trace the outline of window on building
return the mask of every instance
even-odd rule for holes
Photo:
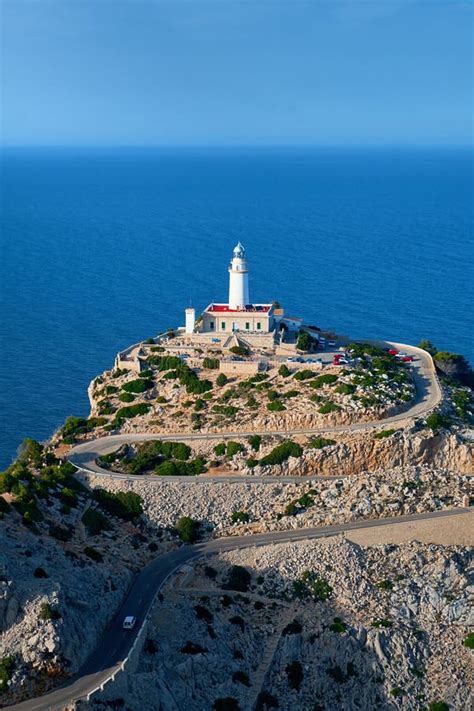
[[[226,326],[225,322],[222,322],[221,325],[221,330],[225,330]]]
[[[256,326],[257,330],[260,330],[261,328],[261,322],[257,322]]]
[[[215,324],[214,321],[210,321],[210,330],[214,330],[214,328]]]

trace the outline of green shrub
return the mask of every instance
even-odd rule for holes
[[[341,408],[336,404],[330,401],[329,401],[319,407],[318,412],[322,414],[328,414],[332,412],[339,411]]]
[[[88,546],[87,546],[83,549],[83,553],[88,557],[96,562],[101,562],[103,561],[103,557],[101,553],[92,547]]]
[[[336,393],[347,395],[352,394],[355,392],[356,388],[354,385],[346,383],[342,383],[336,387],[335,390]]]
[[[311,348],[314,342],[313,338],[305,331],[300,331],[297,339],[296,348],[301,351],[308,352]]]
[[[155,345],[157,346],[152,346],[150,349],[150,351],[156,353],[165,351],[165,349],[163,346]]]
[[[51,620],[57,620],[61,618],[61,614],[57,609],[52,607],[48,602],[43,602],[40,607],[39,618],[44,621]]]
[[[124,392],[120,393],[118,397],[119,401],[123,402],[128,403],[132,402],[135,398],[135,397],[132,393]]]
[[[247,347],[239,346],[234,346],[229,349],[233,354],[240,356],[248,356],[249,354],[249,350]]]
[[[430,429],[434,432],[440,429],[449,429],[452,423],[450,418],[446,415],[438,412],[434,412],[429,415],[426,419],[426,427]]]
[[[218,456],[224,456],[226,453],[226,444],[227,443],[223,442],[218,444],[214,447],[214,453]]]
[[[252,468],[256,467],[259,463],[260,462],[256,459],[252,457],[251,457],[246,460],[246,465],[248,468]]]
[[[278,374],[281,376],[285,378],[292,374],[289,368],[284,364],[283,364],[279,367]]]
[[[393,435],[396,431],[395,429],[389,429],[385,430],[374,433],[374,438],[378,439],[382,439],[387,438]]]
[[[232,590],[240,592],[247,592],[250,586],[251,580],[251,575],[245,567],[237,565],[234,565],[230,568],[227,580],[222,586],[223,589],[228,590]]]
[[[316,437],[311,440],[306,446],[309,448],[320,449],[330,446],[336,445],[336,440],[329,439],[322,437]]]
[[[261,443],[261,436],[259,435],[253,435],[248,438],[248,442],[251,447],[254,451],[259,451]]]
[[[124,520],[131,521],[136,519],[143,513],[142,498],[137,494],[133,492],[123,492],[113,493],[101,488],[93,489],[93,497],[105,511]]]
[[[376,587],[380,589],[385,591],[389,591],[393,590],[393,585],[392,581],[386,579],[376,583]]]
[[[138,379],[127,382],[123,384],[122,389],[127,392],[136,394],[145,392],[147,390],[153,388],[153,382],[142,378],[138,378]]]
[[[155,475],[162,476],[195,476],[206,471],[206,467],[203,459],[199,457],[191,461],[167,460],[158,465],[154,472]]]
[[[326,579],[313,572],[306,570],[299,579],[295,580],[293,584],[293,590],[295,595],[302,598],[307,597],[311,597],[318,601],[326,601],[332,593],[333,589]]]
[[[227,384],[228,380],[227,376],[223,373],[221,373],[217,376],[216,380],[216,384],[220,387],[225,386],[223,385]]]
[[[55,524],[51,524],[48,529],[49,535],[57,540],[64,542],[69,541],[73,535],[72,531],[68,528],[63,527]]]
[[[293,661],[287,665],[285,670],[287,675],[290,688],[299,691],[302,682],[304,677],[303,670],[301,663],[297,661]]]
[[[219,359],[207,357],[203,359],[203,368],[208,369],[218,369],[220,363]]]
[[[208,650],[199,644],[191,642],[192,641],[187,641],[185,645],[180,649],[180,652],[186,654],[193,654],[191,655],[207,653]]]
[[[212,408],[213,412],[218,413],[216,414],[221,414],[227,417],[232,417],[239,411],[237,407],[228,405],[214,405]]]
[[[111,530],[112,527],[110,522],[103,514],[96,510],[89,507],[83,514],[81,519],[89,534],[92,535],[96,535],[103,531]]]
[[[293,376],[295,380],[300,381],[310,379],[314,377],[314,373],[312,370],[308,369],[304,369],[297,372],[296,372],[294,376]]]
[[[24,462],[31,462],[34,466],[38,466],[42,464],[43,452],[44,449],[42,445],[32,438],[25,438],[19,447],[19,451],[17,461]]]
[[[437,701],[429,703],[428,707],[428,711],[449,711],[449,707],[447,703],[443,701]]]
[[[332,624],[330,626],[329,624],[329,629],[333,632],[340,634],[344,633],[347,629],[347,625],[338,617],[335,617]]]
[[[267,408],[269,411],[276,412],[282,411],[286,410],[286,408],[280,401],[276,400],[271,402],[267,403]]]
[[[295,501],[291,501],[293,502],[288,503],[285,508],[284,511],[284,515],[287,516],[292,516],[297,514],[298,512],[298,508]]]
[[[4,656],[0,661],[0,692],[5,692],[8,688],[8,684],[12,676],[15,665],[14,656]]]
[[[135,417],[141,415],[145,414],[151,409],[151,405],[147,403],[139,403],[126,407],[120,408],[117,412],[115,416],[115,421],[118,425],[122,419],[127,419]]]
[[[60,498],[63,503],[71,507],[77,507],[77,496],[76,492],[66,486],[60,493]]]
[[[231,519],[232,523],[245,523],[249,522],[250,519],[248,513],[247,513],[243,511],[234,511],[232,514]]]
[[[474,649],[474,632],[472,632],[467,635],[463,642],[463,645],[469,649]]]
[[[309,490],[311,491],[306,492],[301,496],[299,497],[297,501],[298,505],[304,508],[306,508],[314,505],[314,500],[311,495],[311,493],[314,493],[314,490]]]
[[[282,396],[283,398],[288,399],[296,397],[300,394],[299,393],[297,390],[290,390],[282,394]]]
[[[160,404],[164,404],[167,403],[167,398],[161,395],[156,397],[156,402]]]
[[[152,378],[154,374],[153,371],[154,370],[149,369],[139,372],[137,377],[147,379]]]
[[[232,457],[236,454],[244,450],[243,445],[234,441],[229,441],[227,444],[226,450],[226,454],[228,457]]]
[[[205,403],[203,399],[199,398],[195,401],[194,405],[194,409],[197,413],[198,412],[202,411],[205,407]]]
[[[402,688],[398,687],[395,687],[390,690],[390,694],[395,698],[398,698],[402,696],[406,693]]]
[[[334,383],[338,380],[338,376],[334,374],[324,374],[326,375],[321,375],[314,379],[310,384],[311,387],[316,388],[320,388],[325,385],[330,385]]]
[[[301,623],[295,619],[287,625],[282,631],[282,636],[286,636],[300,634],[303,630]]]
[[[235,683],[240,683],[245,686],[250,687],[250,682],[249,678],[247,674],[241,671],[237,671],[233,673],[232,677],[232,681]]]
[[[192,543],[196,541],[199,535],[200,526],[199,522],[187,516],[184,516],[179,519],[176,525],[176,529],[182,541],[188,543]]]
[[[290,457],[300,457],[303,452],[303,448],[298,444],[290,440],[288,440],[278,445],[268,454],[259,461],[263,465],[271,465],[280,464],[287,460]]]
[[[371,622],[373,627],[378,628],[385,628],[389,629],[393,626],[393,622],[387,619],[376,619]]]
[[[1,496],[0,497],[0,514],[4,514],[9,512],[11,507],[9,503]]]

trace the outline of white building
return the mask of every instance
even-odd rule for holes
[[[233,255],[229,268],[229,297],[227,303],[211,303],[204,311],[195,329],[202,333],[230,333],[234,332],[261,333],[271,333],[275,327],[274,308],[272,304],[254,304],[249,300],[248,267],[243,246],[239,242],[233,251]],[[192,320],[188,314],[186,331],[191,328]]]

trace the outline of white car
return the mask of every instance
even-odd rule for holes
[[[138,619],[134,616],[127,616],[124,618],[123,625],[123,629],[129,630],[133,629]]]
[[[336,341],[332,340],[329,340],[328,342],[328,346],[331,347],[335,347],[337,345]]]

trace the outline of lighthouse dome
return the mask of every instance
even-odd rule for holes
[[[237,258],[244,259],[245,257],[245,251],[243,246],[239,241],[237,245],[234,248],[233,252],[233,256]]]

